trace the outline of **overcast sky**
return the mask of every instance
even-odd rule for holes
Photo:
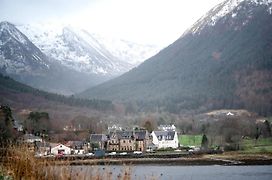
[[[127,39],[130,40],[141,43],[145,43],[156,44],[164,46],[169,44],[181,36],[183,32],[210,9],[217,4],[224,0],[0,0],[0,20],[9,21],[16,24],[47,23],[47,22],[60,23],[78,27],[86,29],[91,32],[95,32],[104,35]]]

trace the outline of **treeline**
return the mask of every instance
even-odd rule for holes
[[[6,145],[15,141],[18,136],[18,133],[15,129],[14,131],[14,119],[12,115],[12,112],[10,108],[11,107],[5,106],[0,105],[0,147],[6,146]]]
[[[94,99],[90,100],[86,99],[75,98],[74,96],[67,97],[67,96],[51,93],[36,89],[16,81],[7,76],[5,76],[0,73],[0,85],[1,89],[5,89],[10,90],[17,92],[24,93],[29,93],[35,96],[41,97],[51,101],[54,101],[73,106],[89,107],[90,108],[100,110],[111,110],[113,107],[112,101]]]

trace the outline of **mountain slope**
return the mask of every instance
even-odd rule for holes
[[[3,76],[0,72],[0,105],[6,105],[12,108],[13,114],[18,122],[22,122],[32,111],[37,112],[45,112],[49,114],[52,124],[52,128],[60,130],[68,124],[73,120],[77,121],[79,116],[93,117],[98,118],[102,117],[105,114],[110,113],[114,110],[114,105],[109,101],[104,101],[95,99],[91,100],[77,99],[73,97],[67,97],[60,95],[54,94],[39,90],[18,82],[6,76]]]
[[[0,25],[0,55],[2,59],[6,58],[6,61],[1,60],[0,65],[5,68],[8,73],[22,73],[22,75],[27,74],[39,75],[43,75],[50,68],[47,58],[33,43],[28,40],[26,36],[19,31],[11,24],[7,22],[2,22]]]
[[[190,110],[195,109],[205,111],[203,110],[222,108],[246,108],[257,112],[264,115],[272,113],[272,84],[271,80],[272,74],[272,38],[271,34],[272,26],[272,21],[271,10],[272,4],[270,0],[227,0],[214,8],[203,17],[191,28],[187,31],[175,42],[136,68],[125,74],[120,77],[88,90],[78,96],[91,98],[92,97],[108,99],[127,102],[132,101],[138,102],[139,108],[148,107],[160,107],[170,111],[180,112],[182,110],[186,109]]]
[[[50,93],[36,89],[22,83],[18,82],[7,76],[3,76],[0,72],[0,104],[8,104],[13,106],[11,107],[18,107],[14,104],[22,103],[23,101],[23,107],[24,105],[26,109],[29,106],[35,106],[37,107],[46,106],[46,104],[54,103],[54,102],[60,105],[62,104],[77,107],[87,107],[92,109],[101,110],[110,110],[112,107],[112,103],[109,101],[95,100],[91,100],[77,99],[73,97],[66,97],[62,95],[58,95],[56,94]]]
[[[12,24],[7,22],[0,22],[0,72],[8,75],[19,81],[40,89],[47,90],[47,91],[61,93],[66,94],[70,94],[78,92],[104,81],[110,77],[102,75],[98,76],[97,74],[80,72],[63,65],[59,62],[54,59],[48,57],[37,47],[22,33]]]

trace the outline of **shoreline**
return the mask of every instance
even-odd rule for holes
[[[234,166],[239,166],[262,165],[272,165],[272,154],[266,155],[267,154],[262,155],[258,155],[228,154],[222,154],[220,155],[196,155],[187,157],[169,158],[106,158],[94,159],[96,158],[88,159],[69,159],[61,160],[63,159],[51,160],[57,165],[70,165],[74,166],[89,165],[158,165],[181,166],[192,166],[211,165]]]

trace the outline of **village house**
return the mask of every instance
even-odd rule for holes
[[[122,131],[122,127],[119,125],[113,124],[113,125],[108,127],[108,132],[121,131]]]
[[[120,132],[116,132],[118,133],[119,145],[119,151],[134,151],[135,149],[135,139],[134,132],[132,131],[118,131]]]
[[[117,132],[116,134],[116,130],[115,132],[110,132],[109,135],[107,146],[107,150],[110,151],[119,151],[119,138]]]
[[[58,144],[52,143],[50,145],[51,150],[51,154],[56,155],[70,155],[71,153],[71,148],[68,147],[62,144]]]
[[[42,138],[34,135],[32,134],[24,134],[22,137],[22,141],[26,143],[29,143],[42,142]]]
[[[160,125],[158,128],[158,130],[163,131],[176,131],[176,126],[172,124],[173,125]]]
[[[135,142],[135,150],[138,151],[144,151],[146,150],[148,145],[150,144],[150,140],[149,133],[148,134],[147,130],[139,130],[141,131],[136,131],[134,132]]]
[[[82,141],[69,141],[64,145],[70,148],[71,150],[71,154],[84,154],[85,152],[85,147],[84,149],[85,143]]]
[[[177,132],[173,131],[154,131],[151,133],[152,139],[152,141],[154,145],[156,145],[158,149],[165,148],[178,148],[178,137]]]
[[[107,143],[108,139],[106,135],[104,134],[91,134],[90,139],[90,143],[93,151],[96,147],[98,149],[105,150],[107,147]]]
[[[149,133],[145,130],[140,130],[136,131],[118,131],[110,132],[108,136],[107,150],[110,151],[145,151],[147,147],[147,146],[150,142]]]

